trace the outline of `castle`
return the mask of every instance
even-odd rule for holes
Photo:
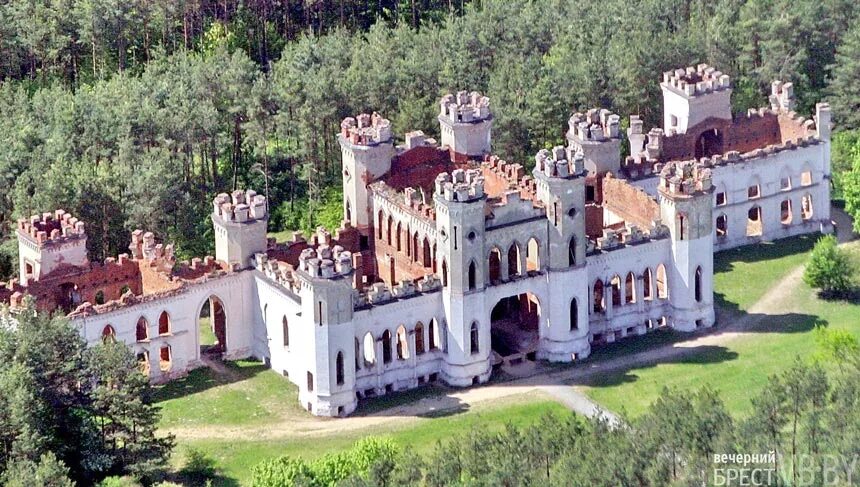
[[[493,114],[488,97],[466,91],[443,97],[439,104],[440,142],[418,131],[405,134],[403,145],[396,145],[389,121],[375,113],[344,119],[338,139],[342,150],[344,222],[334,236],[325,230],[281,244],[267,239],[267,199],[250,190],[217,195],[212,208],[216,256],[177,264],[171,246],[157,243],[152,233],[133,232],[129,253],[99,264],[87,261],[85,224],[61,210],[17,222],[21,275],[0,290],[0,299],[18,309],[29,294],[41,309],[63,309],[90,344],[109,339],[129,343],[152,381],[167,381],[201,365],[201,326],[211,330],[215,340],[208,350],[228,358],[257,357],[298,385],[300,403],[316,416],[342,416],[353,412],[359,399],[437,381],[458,387],[486,382],[497,366],[534,358],[566,363],[587,358],[593,347],[666,326],[685,331],[713,325],[713,254],[717,250],[810,232],[829,232],[830,108],[818,103],[814,120],[796,115],[791,83],[773,82],[770,107],[732,115],[730,78],[706,64],[663,73],[664,124],[645,133],[641,119],[631,115],[626,137],[630,155],[622,159],[621,117],[601,108],[571,116],[566,146],[538,152],[532,172],[490,154]]]

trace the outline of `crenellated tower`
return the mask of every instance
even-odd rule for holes
[[[19,273],[21,285],[27,285],[28,281],[37,281],[63,266],[86,267],[88,263],[86,244],[87,237],[84,223],[63,210],[57,210],[53,213],[48,212],[25,219],[18,220],[17,229],[19,256]]]
[[[673,325],[676,329],[687,331],[700,327],[708,327],[714,323],[713,297],[713,211],[711,170],[696,161],[672,161],[661,170],[658,190],[662,221],[669,227],[672,249],[672,265],[667,268],[668,290],[673,309]]]
[[[252,190],[245,191],[237,190],[230,194],[222,193],[216,196],[213,202],[213,212],[211,216],[215,232],[216,259],[220,260],[228,264],[235,264],[244,269],[252,266],[254,255],[261,252],[265,252],[267,247],[267,225],[268,219],[266,198]]]
[[[438,117],[440,124],[441,146],[447,146],[452,153],[452,158],[456,160],[465,160],[471,158],[480,158],[490,153],[491,139],[491,132],[493,117],[490,108],[490,99],[477,92],[459,91],[456,95],[450,94],[445,95],[440,101],[440,113]]]
[[[568,151],[571,155],[578,152],[583,155],[585,168],[590,174],[604,174],[608,172],[617,173],[620,167],[620,145],[621,141],[620,124],[620,117],[606,109],[592,109],[584,113],[576,113],[570,117],[568,123],[569,129],[566,135],[568,142]]]
[[[371,214],[372,210],[367,187],[371,183],[385,174],[391,169],[391,162],[395,152],[390,121],[375,112],[371,115],[364,113],[357,116],[345,118],[341,124],[341,132],[337,135],[342,151],[344,221],[349,221],[356,228],[366,233],[373,220]]]
[[[442,372],[444,380],[452,385],[463,386],[488,380],[490,373],[490,324],[482,312],[485,307],[483,290],[486,284],[485,229],[485,206],[484,179],[479,170],[456,169],[450,173],[439,174],[435,181],[436,226],[438,238],[437,259],[442,280],[447,328],[446,354]],[[480,340],[476,351],[473,347],[470,333],[473,324],[478,328]]]
[[[687,129],[696,125],[710,118],[732,120],[731,103],[731,84],[729,76],[706,64],[700,64],[695,67],[664,72],[660,85],[663,93],[664,107],[664,132],[686,133]]]

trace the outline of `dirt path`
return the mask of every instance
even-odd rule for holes
[[[421,421],[427,421],[426,416],[441,412],[454,412],[458,410],[478,410],[492,406],[499,401],[525,394],[545,394],[557,400],[572,410],[589,417],[599,414],[613,422],[618,419],[610,412],[600,409],[578,386],[586,383],[595,376],[677,358],[695,351],[696,347],[724,345],[743,336],[770,315],[783,313],[792,307],[788,299],[789,291],[801,283],[803,266],[794,269],[763,295],[745,314],[728,325],[694,335],[687,340],[667,344],[633,354],[592,362],[551,372],[538,372],[528,377],[473,388],[453,390],[447,393],[423,399],[368,415],[334,419],[308,417],[301,419],[291,418],[278,423],[255,426],[202,426],[175,428],[169,430],[181,439],[279,439],[316,437],[354,431],[378,432],[380,428],[393,429]]]

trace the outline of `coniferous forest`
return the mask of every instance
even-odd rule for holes
[[[269,188],[272,204],[271,231],[334,226],[339,222],[339,150],[334,136],[343,117],[362,111],[378,111],[392,120],[396,135],[415,128],[436,135],[435,102],[444,92],[461,89],[478,90],[490,95],[495,115],[493,151],[508,159],[527,163],[538,149],[562,142],[567,118],[573,111],[594,106],[608,107],[623,117],[638,113],[651,125],[658,125],[661,106],[658,79],[663,70],[706,61],[733,76],[735,109],[763,106],[772,79],[794,81],[801,114],[809,116],[817,100],[832,101],[838,132],[834,149],[835,194],[853,211],[860,209],[860,169],[848,175],[859,154],[856,129],[860,126],[860,29],[857,4],[850,0],[703,0],[585,2],[580,0],[448,2],[429,0],[361,2],[351,0],[289,1],[14,0],[0,4],[0,129],[4,143],[0,145],[0,239],[0,278],[11,277],[15,254],[12,231],[15,219],[61,207],[87,222],[91,258],[97,260],[123,252],[135,227],[153,231],[159,239],[174,242],[182,259],[213,251],[208,212],[212,195],[238,187]]]
[[[772,79],[794,82],[799,112],[809,118],[817,101],[830,101],[834,112],[833,197],[860,221],[860,9],[855,0],[446,0],[6,0],[0,8],[0,282],[16,275],[15,220],[61,207],[86,222],[90,259],[100,260],[126,251],[132,229],[143,228],[174,244],[181,259],[212,253],[211,199],[217,193],[238,188],[268,189],[271,203],[270,232],[336,226],[340,220],[340,151],[335,138],[342,117],[375,110],[391,120],[396,136],[414,128],[438,136],[436,101],[443,93],[464,89],[489,94],[494,114],[493,150],[505,159],[528,164],[536,150],[562,143],[569,114],[595,106],[609,108],[623,117],[638,113],[648,126],[660,125],[660,75],[665,70],[705,62],[732,76],[734,110],[765,106]],[[826,336],[829,364],[791,362],[751,400],[751,417],[732,417],[714,390],[666,391],[641,418],[614,426],[573,416],[547,417],[531,427],[512,427],[498,434],[477,430],[445,441],[425,456],[372,438],[349,451],[308,462],[287,457],[263,461],[253,470],[254,485],[713,485],[714,454],[779,452],[770,468],[792,485],[800,485],[797,475],[809,475],[818,486],[836,469],[838,485],[851,485],[854,466],[824,464],[829,454],[856,460],[860,443],[860,354],[852,336]],[[131,475],[148,483],[163,477],[175,438],[157,435],[159,412],[129,350],[111,344],[87,349],[67,320],[24,312],[16,324],[0,322],[0,485],[91,485],[113,475]]]

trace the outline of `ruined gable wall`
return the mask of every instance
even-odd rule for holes
[[[643,190],[630,184],[624,180],[606,176],[603,180],[603,203],[604,207],[628,223],[634,224],[644,229],[650,228],[652,220],[659,218],[660,212],[659,205]]]

